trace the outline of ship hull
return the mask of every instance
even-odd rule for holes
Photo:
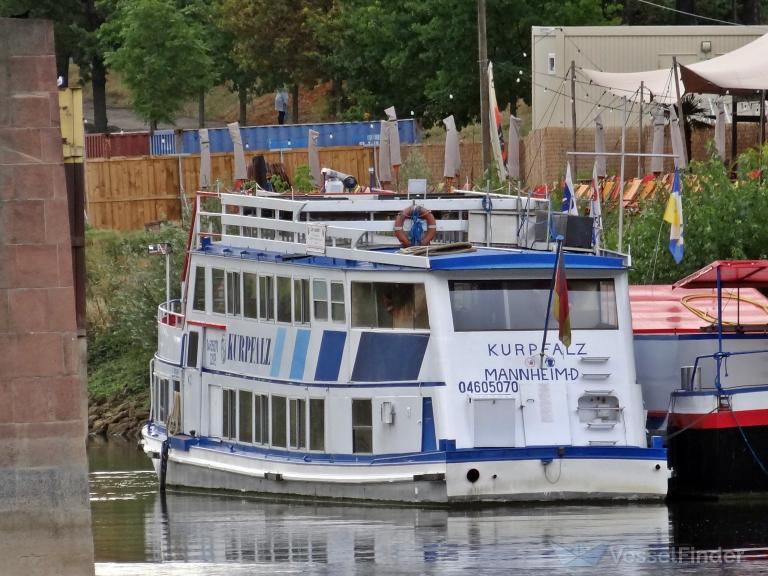
[[[317,455],[291,456],[201,438],[173,437],[169,440],[165,482],[167,486],[305,499],[393,502],[422,505],[444,505],[452,503],[497,503],[521,501],[604,500],[658,500],[666,497],[668,472],[664,449],[597,447],[543,447],[523,449],[450,449],[443,451],[364,458],[339,456],[332,461],[324,458],[316,462],[311,459]],[[145,426],[143,433],[145,451],[152,459],[159,474],[164,434],[153,426]]]

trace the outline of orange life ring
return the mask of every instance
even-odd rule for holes
[[[406,208],[397,215],[394,226],[394,235],[399,241],[402,247],[409,247],[411,244],[408,234],[404,231],[403,226],[405,220],[412,217],[414,210],[418,210],[418,216],[427,221],[427,229],[421,240],[420,245],[425,246],[429,245],[436,235],[436,221],[434,215],[427,209],[418,205],[414,205]]]

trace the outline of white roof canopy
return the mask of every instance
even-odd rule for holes
[[[639,92],[641,83],[643,83],[643,102],[653,101],[665,104],[669,104],[676,101],[675,85],[672,73],[672,68],[628,73],[618,73],[604,72],[582,68],[581,72],[594,84],[603,87],[616,96],[623,97],[634,100]]]
[[[768,33],[742,47],[720,56],[707,60],[686,66],[681,65],[679,74],[681,94],[688,92],[714,94],[720,93],[753,94],[757,91],[768,89]],[[602,87],[617,96],[635,99],[642,81],[644,88],[643,101],[648,102],[652,100],[667,105],[676,101],[676,94],[672,68],[626,73],[618,73],[604,72],[582,68],[581,72],[594,84]]]
[[[768,33],[759,38],[735,50],[714,58],[687,66],[681,66],[682,74],[687,91],[698,93],[723,93],[728,92],[745,94],[768,89]]]

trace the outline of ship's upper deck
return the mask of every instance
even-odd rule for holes
[[[555,258],[549,202],[538,198],[463,192],[414,198],[404,195],[382,194],[348,195],[259,195],[199,192],[197,196],[190,251],[218,256],[344,269],[409,270],[553,269]],[[434,217],[435,236],[429,247],[402,250],[395,234],[395,221],[400,213],[416,204]],[[568,269],[620,269],[629,266],[628,257],[589,247],[575,248],[566,246],[565,264]],[[412,220],[405,217],[403,227],[407,231]],[[450,245],[460,244],[459,251],[450,251]],[[591,219],[587,219],[588,231],[591,236]]]

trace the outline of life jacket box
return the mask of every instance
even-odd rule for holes
[[[592,217],[569,215],[568,213],[536,211],[535,238],[536,242],[546,242],[549,237],[548,217],[552,218],[551,228],[554,236],[564,236],[564,246],[573,248],[590,249],[592,245],[592,237],[593,221]]]
[[[487,240],[494,245],[518,246],[518,232],[519,218],[517,212],[495,210],[489,214],[484,211],[469,211],[468,218],[468,242],[482,244],[486,243],[486,229],[491,237]],[[488,223],[485,222],[488,217],[489,219]]]

